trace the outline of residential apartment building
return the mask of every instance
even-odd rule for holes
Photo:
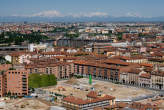
[[[20,96],[28,95],[28,72],[25,70],[6,70],[8,71],[3,71],[0,76],[0,95],[1,97],[5,95],[6,94],[8,94]]]
[[[140,67],[141,68],[133,67],[124,67],[126,68],[121,68],[120,71],[120,75],[119,82],[123,83],[124,84],[134,85],[137,86],[147,88],[157,89],[160,90],[164,90],[164,72],[162,71],[148,70],[146,70],[150,68],[144,69]]]
[[[155,89],[157,89],[164,90],[164,72],[160,71],[153,71],[151,75],[151,87]]]
[[[59,79],[68,78],[72,76],[73,72],[73,64],[69,62],[56,62],[55,59],[53,63],[53,58],[52,61],[48,60],[46,61],[48,62],[43,61],[39,61],[38,59],[38,62],[29,64],[25,66],[25,68],[28,72],[29,70],[29,73],[33,73],[48,74],[53,74]]]
[[[12,65],[10,64],[1,64],[0,67],[0,71],[6,71],[11,68],[12,68]]]
[[[108,80],[114,82],[118,82],[129,85],[141,87],[145,88],[149,88],[161,90],[164,90],[164,72],[160,71],[154,71],[153,69],[153,65],[151,64],[140,63],[140,64],[129,63],[116,59],[108,59],[106,60],[102,60],[98,61],[92,60],[87,60],[89,61],[83,60],[73,61],[73,75],[78,75],[86,77],[89,77],[89,75],[92,75],[92,78],[97,79]]]
[[[5,82],[4,81],[5,77],[3,76],[3,72],[1,72],[0,77],[0,97],[4,96],[5,95],[5,91],[4,93],[5,90],[4,91],[5,88]]]
[[[76,61],[72,62],[74,63],[74,74],[77,75],[87,76],[92,75],[93,77],[94,78],[107,80],[118,81],[119,79],[119,67],[113,65],[111,66],[108,65],[100,62],[87,61],[81,60],[82,61],[78,60],[80,61]]]
[[[13,95],[24,96],[22,95],[27,95],[28,93],[28,72],[24,70],[9,70],[5,72],[5,76],[6,80],[5,78],[6,86],[6,93],[10,93],[9,92]]]
[[[120,71],[120,75],[119,82],[123,83],[123,84],[138,85],[138,78],[139,74],[141,71],[140,70],[129,67],[124,67],[126,68],[121,68]]]
[[[20,64],[21,64],[28,63],[26,64],[30,63],[30,58],[33,57],[31,56],[35,54],[35,52],[28,52],[18,51],[20,52],[15,52],[10,55],[11,56],[11,60],[12,64],[17,64],[15,65]]]
[[[101,107],[105,106],[114,105],[115,103],[115,97],[107,95],[103,95],[105,96],[95,96],[89,99],[83,99],[72,96],[68,96],[64,98],[63,97],[62,104],[66,109],[71,110],[92,110],[96,107]],[[90,93],[89,97],[91,95]]]
[[[141,73],[140,71],[139,80],[138,78],[139,82],[138,80],[139,86],[144,87],[150,88],[151,86],[151,74],[147,73],[143,71]]]

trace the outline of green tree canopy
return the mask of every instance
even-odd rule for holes
[[[4,32],[0,34],[0,43],[6,43],[10,44],[13,43],[17,45],[20,45],[22,42],[27,41],[31,43],[38,43],[43,40],[48,39],[48,37],[40,34],[39,32],[33,32],[30,34],[23,34],[15,32]]]
[[[124,34],[120,32],[116,34],[118,40],[122,40],[122,34]]]

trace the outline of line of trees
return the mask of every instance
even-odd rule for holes
[[[4,32],[0,34],[0,43],[8,43],[10,45],[12,43],[14,43],[16,45],[20,45],[22,42],[27,41],[30,43],[39,43],[40,41],[48,39],[48,37],[40,34],[39,32],[33,32],[30,34],[23,34],[15,32]]]
[[[79,33],[71,34],[67,33],[64,35],[68,38],[73,38],[71,39],[79,37]]]
[[[63,35],[68,38],[72,38],[71,39],[79,37],[80,34],[79,34],[77,29],[73,26],[71,27],[67,27],[69,28],[64,27],[60,27],[56,28],[52,31],[49,32],[54,33],[60,32],[59,33],[61,32],[65,34]],[[68,33],[71,32],[71,31],[76,32],[72,34]]]

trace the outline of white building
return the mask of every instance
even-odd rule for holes
[[[11,55],[7,55],[6,54],[5,59],[10,62],[12,61],[12,59]]]
[[[45,50],[47,48],[47,44],[29,44],[28,48],[30,52],[34,52],[36,50],[41,50],[41,49]]]

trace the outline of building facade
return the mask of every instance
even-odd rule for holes
[[[63,79],[71,77],[73,73],[73,67],[72,65],[74,64],[67,62],[59,62],[43,63],[39,63],[38,61],[38,64],[30,64],[25,66],[25,68],[28,72],[29,70],[29,73],[33,73],[46,74],[54,74],[57,78],[58,79]]]
[[[28,95],[28,72],[25,70],[8,70],[6,71],[4,73],[4,71],[1,73],[0,78],[0,95],[1,97],[5,95],[10,95],[8,94],[12,95],[21,96]]]
[[[20,96],[28,95],[28,72],[24,70],[9,70],[5,72],[5,77],[6,87],[6,91],[4,92],[9,93],[10,91],[11,95],[15,95]]]
[[[87,76],[92,75],[93,78],[98,79],[117,81],[116,82],[119,80],[119,67],[113,66],[109,66],[109,65],[97,62],[87,61],[74,61],[74,74],[76,75]]]
[[[114,105],[115,103],[115,97],[107,95],[103,96],[96,96],[93,98],[84,100],[73,96],[68,96],[64,98],[63,97],[62,104],[66,109],[71,110],[92,110],[96,107],[101,107],[105,106]]]

